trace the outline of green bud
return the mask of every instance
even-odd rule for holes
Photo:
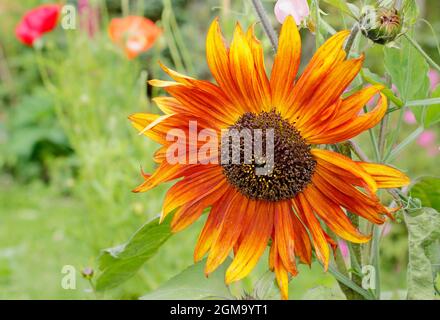
[[[364,35],[375,43],[382,44],[386,44],[393,41],[401,34],[402,26],[401,17],[397,9],[393,7],[391,8],[381,7],[375,8],[371,6],[364,7],[359,21],[361,30]]]

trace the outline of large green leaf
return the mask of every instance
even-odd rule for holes
[[[127,243],[112,248],[104,249],[98,259],[100,274],[97,279],[96,288],[99,291],[113,288],[119,285],[135,275],[141,266],[156,253],[160,246],[171,236],[170,225],[170,219],[166,219],[162,224],[159,224],[159,218],[156,218],[145,224],[137,231],[132,236]]]
[[[148,300],[171,300],[190,299],[194,300],[203,299],[230,299],[234,298],[229,291],[229,290],[224,281],[225,271],[229,261],[224,263],[214,272],[207,278],[204,274],[204,266],[206,261],[204,260],[189,267],[185,270],[168,281],[156,290],[141,297],[141,299]]]
[[[440,212],[440,178],[434,177],[422,177],[411,189],[411,195],[412,197],[420,199],[421,203],[423,207],[430,207]]]
[[[434,280],[435,278],[435,269],[438,262],[435,253],[440,252],[440,213],[431,208],[422,208],[413,211],[409,214],[404,215],[408,231],[409,245],[409,258],[407,278],[408,286],[408,290],[407,299],[430,300],[435,298]]]
[[[398,91],[401,99],[405,102],[412,100],[424,99],[428,97],[429,87],[430,84],[428,74],[429,66],[422,55],[416,50],[406,38],[402,37],[400,43],[400,48],[392,48],[384,47],[384,51],[385,67]],[[412,108],[418,122],[422,124],[422,116],[425,106],[418,106]]]
[[[436,104],[428,107],[427,108],[425,119],[425,123],[427,127],[431,126],[439,122],[440,122],[440,104]],[[440,85],[438,85],[434,90],[431,95],[431,98],[440,98]]]

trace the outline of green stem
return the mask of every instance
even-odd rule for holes
[[[170,25],[171,14],[170,9],[166,7],[166,0],[164,3],[165,7],[162,14],[162,20],[163,24],[164,32],[167,36],[163,37],[166,39],[168,47],[169,47],[170,53],[173,60],[174,64],[178,71],[186,73],[180,54],[175,42],[173,40],[171,24]]]
[[[320,41],[320,34],[321,36],[320,29],[321,20],[320,18],[320,14],[319,9],[320,11],[319,4],[319,0],[314,0],[315,10],[315,22],[316,26],[315,37],[315,45],[317,50],[321,44]]]
[[[403,123],[404,110],[405,109],[401,108],[399,114],[397,125],[396,129],[392,131],[391,142],[388,148],[388,150],[385,156],[383,156],[383,160],[385,163],[387,158],[388,159],[390,155],[393,150],[393,148],[397,141],[398,136],[400,132],[402,121]]]
[[[381,233],[380,228],[380,226],[374,225],[373,228],[373,236],[370,255],[370,263],[374,266],[375,272],[375,293],[376,299],[380,299],[380,253],[379,249]]]
[[[421,47],[411,36],[405,33],[404,35],[407,39],[412,45],[426,60],[429,64],[439,72],[440,72],[440,66],[433,61],[433,60]]]
[[[342,283],[352,290],[356,295],[356,297],[361,297],[361,299],[371,300],[375,299],[372,297],[371,293],[357,285],[347,277],[345,276],[335,268],[334,268],[331,264],[328,269],[328,270],[336,279],[339,283]]]
[[[356,267],[360,268],[360,264],[362,263],[362,257],[361,248],[360,244],[350,244],[351,248],[351,260],[355,262]],[[351,158],[351,149],[352,145],[350,142],[343,144],[339,144],[340,153],[350,158]],[[359,216],[348,211],[347,214],[354,227],[358,229],[359,227]],[[361,300],[365,298],[362,295],[355,291],[353,291],[346,294],[347,299],[352,300]],[[362,283],[362,277],[356,272],[352,274],[352,281],[356,286],[361,287]]]
[[[423,127],[419,127],[415,130],[405,139],[395,148],[392,151],[384,160],[384,164],[391,161],[408,145],[412,142],[423,132],[424,128]]]
[[[344,49],[348,57],[349,55],[355,39],[359,31],[359,27],[358,23],[355,23],[352,28],[351,31],[351,32],[344,47]]]
[[[169,17],[170,21],[169,21],[173,37],[179,49],[184,63],[187,70],[192,74],[194,73],[194,69],[190,53],[189,52],[179,28],[172,6],[171,1],[169,0],[165,0],[166,6],[169,11]]]
[[[262,24],[263,28],[271,43],[275,51],[276,52],[278,48],[278,38],[271,24],[268,16],[260,0],[252,0],[252,3],[257,14]]]

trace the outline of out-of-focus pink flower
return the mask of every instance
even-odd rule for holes
[[[439,73],[435,70],[434,69],[430,69],[428,74],[430,82],[431,90],[434,90],[439,83],[440,81],[440,77]]]
[[[80,29],[86,31],[90,37],[94,36],[98,29],[99,17],[99,10],[95,6],[91,5],[89,0],[78,0],[78,9],[80,25]]]
[[[430,130],[425,130],[425,131],[421,133],[417,140],[417,144],[421,146],[422,147],[427,148],[431,146],[435,141],[436,135],[434,131]]]
[[[48,4],[39,6],[27,12],[23,17],[20,22],[17,26],[15,32],[18,39],[25,45],[32,46],[36,40],[40,38],[45,33],[52,31],[56,27],[58,19],[60,12],[60,6],[55,4]]]
[[[416,124],[416,118],[413,112],[409,110],[408,110],[404,112],[404,118],[403,116],[404,121],[408,124]]]
[[[277,19],[280,23],[284,23],[284,21],[290,14],[294,18],[297,24],[298,25],[309,16],[310,12],[307,0],[278,0],[276,4],[274,9],[275,15]]]
[[[339,241],[338,239],[338,245],[342,255],[344,259],[348,259],[349,257],[349,249],[347,244],[344,240],[340,239]]]
[[[391,231],[392,226],[391,223],[387,222],[386,222],[383,227],[382,232],[382,236],[384,237],[388,235]]]
[[[428,156],[433,157],[437,156],[440,152],[440,146],[433,145],[427,148],[427,150]]]

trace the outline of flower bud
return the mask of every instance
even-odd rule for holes
[[[81,269],[81,274],[84,278],[89,280],[90,279],[92,278],[94,274],[94,270],[92,268],[88,267],[87,267],[82,270]]]
[[[371,6],[364,7],[359,21],[360,23],[360,29],[365,36],[374,42],[380,44],[386,44],[395,40],[400,34],[402,29],[401,18],[397,9],[383,7],[375,8]]]

